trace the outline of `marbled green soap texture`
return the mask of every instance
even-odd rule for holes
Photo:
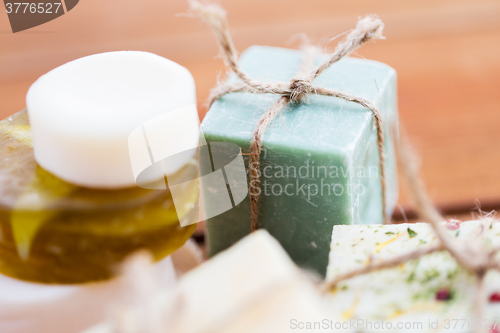
[[[379,224],[383,222],[378,150],[376,146],[376,131],[371,112],[357,104],[332,97],[320,96],[309,96],[309,101],[290,105],[273,122],[265,133],[261,158],[261,186],[260,225],[271,233],[281,244],[298,265],[325,275],[333,226],[337,224]],[[397,106],[396,72],[387,65],[374,61],[352,58],[345,58],[334,64],[314,81],[315,85],[335,89],[364,97],[376,103],[382,114],[385,132],[386,165],[387,171],[387,211],[391,214],[397,200],[398,193],[394,146],[398,123]],[[229,142],[237,144],[244,153],[248,151],[252,134],[258,120],[280,96],[269,94],[231,93],[225,95],[213,104],[202,123],[202,130],[207,142]],[[268,82],[289,81],[299,69],[302,58],[300,51],[268,47],[253,46],[244,52],[240,61],[241,68],[254,79]],[[230,246],[250,232],[250,202],[248,198],[232,209],[207,221],[209,256],[214,255]],[[202,184],[203,195],[210,195]]]

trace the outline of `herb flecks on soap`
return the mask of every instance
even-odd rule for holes
[[[410,237],[411,238],[412,238],[418,235],[417,233],[408,227],[407,230]]]

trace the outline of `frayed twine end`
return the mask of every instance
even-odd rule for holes
[[[194,14],[200,17],[212,25],[215,21],[216,22],[226,21],[227,17],[226,12],[220,5],[213,3],[203,3],[199,1],[195,0],[189,0],[188,3],[189,3],[190,11]]]
[[[383,35],[384,23],[379,19],[377,15],[371,15],[365,16],[365,18],[361,19],[357,22],[356,27],[352,33],[354,34],[358,34],[362,32],[365,40],[372,39],[386,39]]]

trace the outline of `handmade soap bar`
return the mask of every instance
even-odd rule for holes
[[[379,157],[376,145],[376,132],[371,112],[361,106],[332,97],[318,96],[309,96],[309,102],[291,105],[277,118],[265,132],[261,157],[261,189],[260,224],[276,237],[294,261],[303,267],[325,274],[333,225],[340,224],[361,224],[382,223],[382,201],[379,174]],[[388,66],[374,61],[348,58],[335,63],[315,80],[316,85],[362,96],[374,102],[380,108],[384,122],[387,177],[387,213],[391,213],[397,200],[397,183],[393,141],[397,133],[397,111],[396,72]],[[280,96],[269,94],[231,93],[224,96],[214,103],[202,123],[202,130],[209,145],[213,142],[232,142],[242,148],[243,153],[248,152],[252,134],[259,119]],[[255,46],[244,52],[240,61],[241,66],[251,77],[268,82],[288,81],[298,72],[301,62],[301,51]],[[207,223],[209,255],[213,255],[225,249],[250,232],[250,203],[248,198],[225,213],[209,219]],[[202,185],[204,197],[210,196],[210,188]],[[317,56],[317,64],[323,56]]]
[[[340,282],[330,296],[331,316],[338,316],[344,313],[342,320],[362,319],[355,331],[369,332],[380,331],[403,332],[437,332],[439,327],[444,332],[472,332],[470,325],[474,322],[474,309],[477,281],[475,276],[457,264],[448,252],[442,251],[424,256],[393,268],[377,271]],[[371,262],[377,263],[419,249],[424,249],[436,245],[438,240],[430,225],[425,223],[376,226],[334,226],[327,280],[333,279],[339,275],[364,266]],[[446,229],[447,234],[460,242],[470,242],[472,238],[480,245],[478,234],[484,232],[484,244],[489,250],[500,245],[500,223],[492,219],[483,220],[464,222],[457,228]],[[489,330],[495,325],[495,319],[500,317],[500,308],[495,301],[500,290],[500,273],[491,269],[485,278],[484,297],[490,299],[485,309],[483,327]],[[456,324],[460,318],[460,325]],[[374,327],[375,322],[379,330]],[[385,326],[381,327],[383,321]]]
[[[296,267],[275,239],[263,230],[259,230],[215,258],[206,262],[182,277],[176,287],[156,293],[159,296],[148,304],[141,304],[141,310],[150,309],[146,313],[139,311],[127,311],[127,320],[122,323],[143,323],[145,313],[153,324],[162,321],[155,332],[188,333],[216,332],[221,333],[243,332],[248,333],[275,332],[295,332],[302,321],[319,321],[329,318],[325,300],[310,279]],[[107,322],[81,333],[108,333],[116,331],[120,324]],[[333,327],[322,326],[321,332],[334,332]]]

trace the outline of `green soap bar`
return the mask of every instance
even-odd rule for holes
[[[376,131],[371,111],[357,104],[326,96],[309,96],[309,101],[288,106],[273,122],[265,132],[261,157],[261,176],[260,225],[275,237],[298,265],[325,275],[333,226],[339,224],[378,224],[383,223],[378,151],[376,145]],[[394,142],[394,137],[398,135],[396,76],[395,70],[379,62],[354,58],[345,58],[334,64],[320,75],[314,82],[318,86],[326,87],[361,96],[374,102],[381,109],[385,133],[387,184],[387,212],[391,214],[397,201],[398,192]],[[202,123],[202,130],[208,144],[216,142],[229,142],[237,144],[244,153],[248,151],[252,134],[258,120],[280,96],[269,94],[231,93],[225,95],[213,104]],[[253,46],[244,52],[240,61],[240,67],[254,79],[268,82],[289,81],[299,69],[302,58],[301,51],[269,47]],[[207,220],[207,239],[209,256],[214,255],[230,246],[250,232],[250,202],[248,197],[232,209]],[[210,195],[209,186],[201,186],[205,197]],[[316,59],[317,64],[324,58],[323,54]],[[248,156],[244,157],[248,171]]]

